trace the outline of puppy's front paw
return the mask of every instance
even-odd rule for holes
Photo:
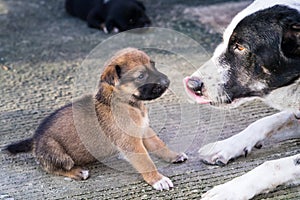
[[[120,32],[118,28],[114,27],[113,29],[113,33],[119,33]]]
[[[164,176],[159,180],[160,181],[155,182],[152,186],[154,189],[162,191],[163,190],[168,190],[172,188],[173,188],[173,184],[171,180],[168,178]]]
[[[188,158],[188,157],[185,153],[182,153],[178,154],[175,160],[171,162],[174,163],[181,163],[185,162]]]

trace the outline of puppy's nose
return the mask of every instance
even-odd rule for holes
[[[199,93],[201,95],[202,95],[202,91],[204,84],[200,79],[201,78],[195,77],[190,77],[188,81],[187,82],[187,87],[193,91]]]
[[[151,26],[151,21],[146,21],[144,24],[145,29],[146,28]]]
[[[168,87],[170,83],[169,79],[164,79],[166,78],[160,80],[160,85],[167,87]]]
[[[149,27],[151,24],[151,20],[147,17],[145,17],[143,23],[144,23],[144,27]]]

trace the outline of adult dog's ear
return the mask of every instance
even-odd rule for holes
[[[300,22],[296,22],[289,25],[289,27],[285,30],[284,31],[282,40],[282,44],[281,44],[284,55],[291,58],[300,58]]]
[[[105,82],[109,84],[109,85],[116,86],[118,84],[119,80],[121,77],[121,67],[118,65],[111,65],[106,68],[106,69],[102,74],[100,80],[100,82]]]

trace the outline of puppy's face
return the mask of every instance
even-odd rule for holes
[[[133,0],[126,1],[122,0],[123,1],[118,1],[113,4],[108,14],[109,21],[108,21],[106,25],[109,32],[114,27],[118,28],[120,32],[121,31],[124,31],[136,28],[148,27],[151,23],[150,19],[149,18],[146,14],[144,5],[140,2]]]
[[[109,84],[114,87],[117,92],[127,98],[138,100],[150,100],[155,99],[159,97],[165,92],[168,87],[170,83],[168,77],[164,74],[158,71],[155,67],[155,63],[143,52],[139,50],[131,48],[127,48],[117,53],[112,59],[103,73],[101,77],[101,82],[105,82]]]

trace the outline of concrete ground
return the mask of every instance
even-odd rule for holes
[[[12,156],[1,151],[0,192],[0,199],[156,199],[199,199],[201,195],[215,185],[223,183],[252,169],[265,161],[293,155],[299,153],[298,145],[300,141],[296,139],[278,142],[275,138],[265,142],[262,149],[253,151],[247,158],[239,158],[224,167],[210,166],[201,163],[197,154],[199,147],[207,143],[226,138],[242,130],[253,121],[277,111],[258,101],[252,102],[233,110],[219,109],[208,106],[189,104],[185,98],[181,83],[182,77],[191,74],[195,69],[184,59],[178,55],[162,51],[151,51],[151,55],[170,78],[172,82],[171,88],[162,98],[149,103],[151,125],[161,138],[174,150],[186,152],[189,157],[188,162],[181,164],[167,164],[153,157],[160,172],[170,178],[175,186],[172,190],[160,192],[154,190],[120,158],[114,157],[104,163],[99,163],[87,166],[92,175],[87,181],[75,181],[47,174],[36,163],[31,153]],[[94,29],[89,29],[83,21],[71,17],[65,13],[62,0],[33,0],[29,1],[13,0],[0,0],[0,79],[1,83],[0,120],[0,149],[12,142],[32,136],[40,121],[54,110],[72,101],[72,98],[85,92],[84,84],[86,80],[99,78],[99,74],[95,74],[85,69],[84,60],[97,45],[112,36]],[[147,9],[154,26],[172,29],[181,32],[194,39],[206,50],[205,54],[210,55],[221,39],[220,33],[234,15],[250,2],[244,1],[204,0],[200,1],[190,0],[144,0]],[[300,199],[299,184],[298,185],[280,186],[270,193],[257,196],[253,199]],[[192,57],[200,55],[187,45],[183,43],[181,51]],[[107,52],[110,53],[111,48],[107,47]]]

